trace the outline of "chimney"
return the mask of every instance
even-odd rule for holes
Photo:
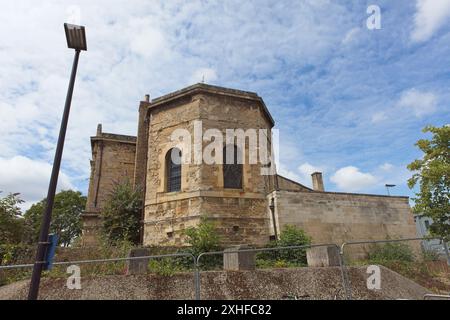
[[[150,95],[148,94],[146,94],[144,98],[145,103],[146,102],[150,102]]]
[[[96,134],[97,136],[101,136],[102,134],[102,124],[98,124],[97,128],[97,132]]]
[[[312,176],[313,188],[316,191],[325,191],[324,188],[322,173],[320,172],[316,172],[311,175]]]

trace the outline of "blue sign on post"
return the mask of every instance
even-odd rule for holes
[[[48,238],[48,242],[49,242],[47,249],[46,256],[45,260],[46,262],[43,269],[46,270],[51,270],[53,265],[53,260],[56,250],[56,246],[57,248],[59,238],[57,234],[50,234]]]

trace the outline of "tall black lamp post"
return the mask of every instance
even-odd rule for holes
[[[69,115],[73,92],[77,69],[80,52],[82,50],[87,51],[87,46],[85,32],[85,27],[65,23],[64,26],[68,47],[75,50],[75,54],[73,64],[63,115],[52,170],[48,191],[45,211],[42,220],[38,245],[28,296],[28,300],[36,300],[38,296],[41,275],[45,262],[49,240],[49,233],[52,211],[59,173],[66,132]]]

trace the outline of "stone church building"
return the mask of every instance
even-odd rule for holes
[[[83,215],[83,242],[86,246],[95,244],[101,226],[101,210],[115,185],[127,180],[142,190],[144,202],[142,210],[142,245],[179,246],[184,244],[184,230],[198,224],[203,217],[215,223],[223,245],[246,244],[261,246],[278,236],[285,225],[297,225],[313,238],[313,243],[341,243],[349,240],[399,238],[416,237],[416,230],[407,197],[331,192],[325,191],[321,173],[312,174],[313,189],[276,174],[261,175],[262,164],[207,164],[203,162],[177,163],[170,155],[177,147],[170,137],[175,130],[183,128],[194,135],[196,121],[201,121],[203,133],[209,129],[215,129],[224,133],[226,129],[263,129],[267,131],[267,143],[271,146],[271,131],[274,126],[274,121],[262,98],[255,93],[202,84],[197,84],[152,100],[147,96],[140,102],[137,137],[103,132],[100,124],[97,129],[97,134],[91,138],[92,155],[90,180],[86,210]],[[197,145],[205,147],[209,142],[200,140]]]

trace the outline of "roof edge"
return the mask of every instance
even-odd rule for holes
[[[198,83],[187,87],[162,96],[154,99],[148,105],[149,109],[153,109],[184,96],[188,95],[202,92],[219,95],[224,95],[243,99],[252,100],[260,103],[263,108],[264,112],[272,126],[274,126],[275,122],[263,100],[257,93],[253,92],[227,88],[223,87],[217,86],[201,83]]]

